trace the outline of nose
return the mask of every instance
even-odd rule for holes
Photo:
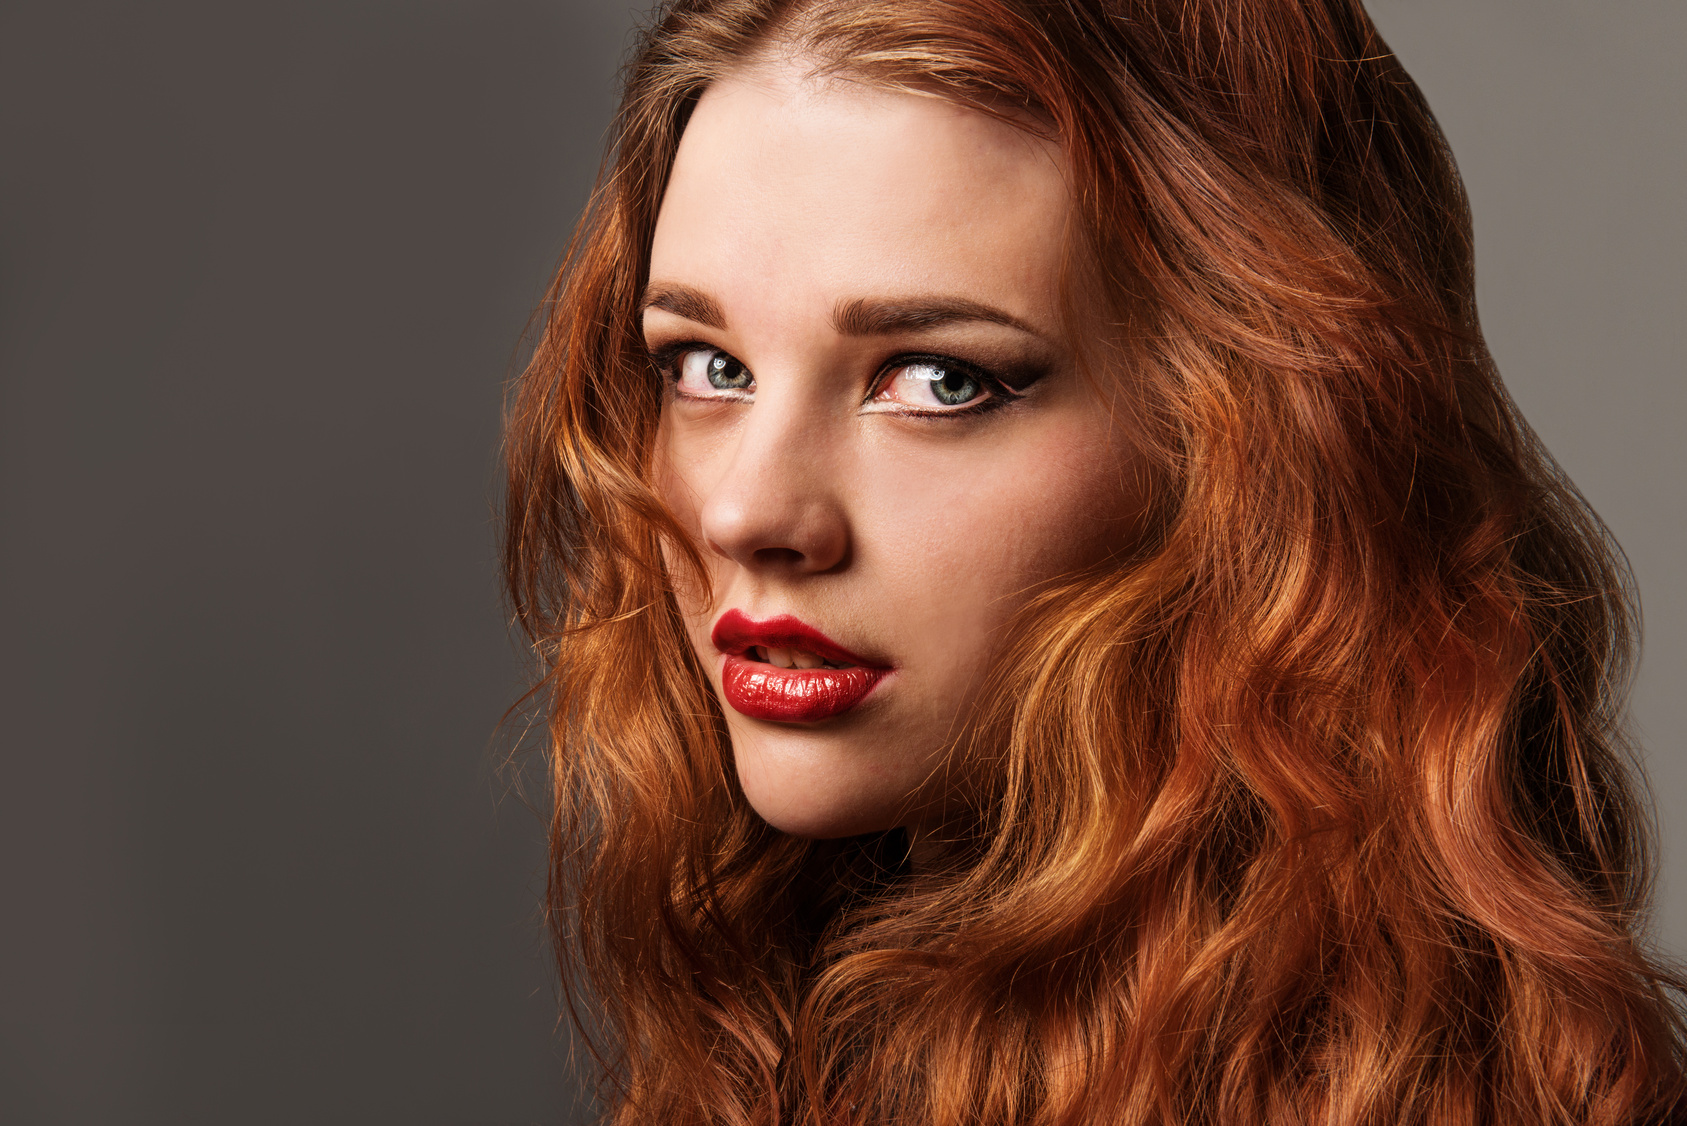
[[[702,535],[708,549],[748,569],[815,575],[842,566],[850,552],[850,529],[844,504],[840,437],[829,431],[824,410],[798,396],[768,396],[751,404],[723,473],[705,498],[699,514]]]

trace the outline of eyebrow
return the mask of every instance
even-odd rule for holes
[[[840,302],[833,312],[833,325],[841,335],[867,336],[938,327],[954,323],[981,322],[1002,325],[1035,336],[1044,335],[1005,311],[968,299],[940,297],[894,300],[880,300],[861,298]]]
[[[724,331],[727,326],[726,318],[719,302],[707,293],[684,285],[668,284],[652,284],[647,286],[641,301],[641,312],[654,308],[661,309],[710,328]]]
[[[932,328],[956,323],[979,322],[1002,325],[1041,338],[1041,332],[1003,310],[963,298],[936,297],[892,300],[857,298],[839,302],[832,314],[833,327],[845,336],[870,336]],[[661,309],[707,327],[725,331],[727,323],[720,301],[704,291],[675,283],[654,283],[645,288],[640,310]]]

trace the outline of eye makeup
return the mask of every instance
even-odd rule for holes
[[[1023,395],[992,372],[976,364],[939,354],[898,355],[882,366],[862,407],[868,413],[889,413],[901,416],[926,418],[981,415],[1011,404]]]
[[[682,341],[650,349],[652,363],[662,375],[669,395],[682,400],[705,402],[753,402],[754,377],[747,367],[724,350],[696,341]]]
[[[1050,372],[1051,363],[1017,357],[1005,365],[984,364],[947,353],[922,351],[895,354],[879,365],[862,402],[863,413],[929,418],[982,415],[1013,404]],[[681,340],[652,347],[649,352],[653,364],[663,376],[669,396],[682,402],[752,402],[757,381],[746,366],[726,351],[700,340]]]

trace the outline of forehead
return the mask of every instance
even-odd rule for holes
[[[700,286],[718,295],[733,320],[736,306],[767,307],[909,292],[954,293],[1039,319],[1052,314],[1070,204],[1058,146],[986,114],[931,96],[879,88],[842,78],[812,78],[809,64],[786,58],[745,67],[714,84],[703,94],[684,134],[658,220],[652,252],[651,279]]]

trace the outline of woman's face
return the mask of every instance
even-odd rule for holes
[[[944,753],[964,727],[1011,616],[1047,580],[1097,561],[1130,543],[1142,506],[1129,451],[1105,395],[1077,371],[1058,305],[1071,203],[1057,146],[936,97],[885,91],[842,79],[810,80],[801,60],[761,62],[711,86],[684,132],[656,229],[643,320],[646,342],[669,379],[655,466],[663,496],[703,550],[713,590],[679,592],[690,639],[724,707],[740,782],[751,805],[776,828],[807,837],[834,837],[903,826],[920,832],[963,778]]]

